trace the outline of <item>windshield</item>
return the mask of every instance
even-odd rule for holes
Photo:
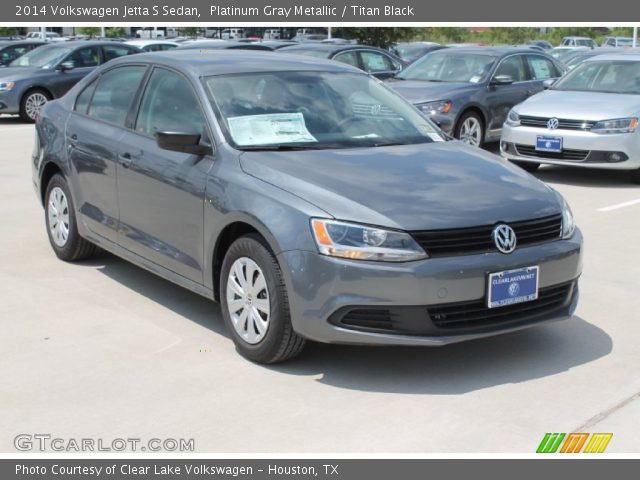
[[[395,77],[408,80],[436,81],[441,82],[460,82],[477,83],[484,79],[488,74],[496,60],[495,56],[485,54],[467,53],[437,53],[428,54],[408,67],[402,72]]]
[[[640,94],[640,61],[620,60],[613,60],[609,61],[590,61],[582,63],[564,77],[557,81],[552,90],[581,91],[627,94]]]
[[[35,49],[19,58],[13,61],[10,65],[12,67],[37,67],[50,68],[54,65],[71,51],[71,48],[67,46],[55,46],[57,47],[39,48]]]
[[[309,71],[305,72],[285,72],[242,74],[216,76],[205,79],[205,83],[218,109],[221,122],[226,128],[225,136],[229,142],[237,148],[245,150],[268,149],[331,149],[381,146],[403,144],[428,143],[445,140],[444,135],[428,120],[415,110],[413,106],[375,79],[362,74]]]

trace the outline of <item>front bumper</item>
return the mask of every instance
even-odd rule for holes
[[[288,288],[291,316],[294,329],[303,336],[312,340],[329,343],[384,345],[426,345],[437,346],[521,329],[543,322],[570,318],[577,306],[578,296],[577,280],[582,271],[582,234],[577,230],[572,238],[521,248],[509,255],[494,253],[427,259],[422,261],[399,264],[352,261],[329,257],[306,251],[289,251],[278,254]],[[534,265],[540,266],[539,287],[541,292],[551,287],[568,286],[566,298],[551,311],[536,315],[506,315],[498,321],[467,324],[460,328],[439,328],[436,313],[446,307],[469,303],[484,303],[489,273]],[[411,327],[392,332],[346,325],[340,321],[345,314],[355,309],[369,311],[375,320],[376,310],[387,310]]]
[[[18,92],[16,86],[13,89],[7,92],[0,92],[0,114],[12,114],[19,113],[20,107],[20,96]]]
[[[542,128],[519,126],[514,127],[504,124],[500,143],[501,156],[509,160],[590,168],[624,170],[634,170],[640,168],[640,132],[625,134],[597,134],[586,131],[570,130],[550,130]],[[547,136],[562,137],[563,154],[558,154],[539,153],[534,150],[538,136]]]

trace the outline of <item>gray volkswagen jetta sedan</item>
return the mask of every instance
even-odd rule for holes
[[[171,51],[119,58],[91,73],[62,98],[47,104],[36,122],[37,138],[33,155],[33,182],[45,209],[46,230],[55,255],[68,262],[88,257],[98,246],[197,293],[220,302],[225,323],[239,353],[254,361],[273,364],[300,353],[306,340],[347,344],[436,346],[515,330],[549,321],[570,318],[577,305],[583,239],[566,202],[556,191],[499,157],[450,139],[409,103],[368,74],[339,63],[291,55],[256,52]]]

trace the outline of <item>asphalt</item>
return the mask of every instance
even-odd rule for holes
[[[115,438],[193,438],[196,452],[410,452],[506,452],[533,453],[546,432],[613,432],[607,452],[640,452],[640,388],[640,280],[640,201],[640,188],[629,183],[624,173],[544,168],[536,175],[566,195],[586,239],[580,306],[572,320],[503,336],[440,348],[372,348],[311,344],[297,361],[270,367],[255,365],[238,356],[227,334],[217,305],[108,254],[75,264],[61,262],[54,257],[45,235],[43,211],[33,191],[29,170],[34,128],[0,116],[0,226],[1,343],[0,358],[0,452],[15,452],[14,437],[19,434],[45,433],[60,438],[97,438],[109,442]],[[619,208],[599,210],[625,203]]]

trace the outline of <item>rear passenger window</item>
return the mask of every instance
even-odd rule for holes
[[[179,74],[160,68],[156,68],[150,78],[144,93],[135,127],[138,132],[154,136],[159,131],[172,131],[203,134],[205,122],[198,102],[189,83]]]
[[[533,80],[543,80],[559,76],[553,63],[549,60],[541,56],[535,55],[528,55],[527,58]]]
[[[133,99],[144,75],[146,67],[140,66],[127,66],[110,70],[101,76],[92,98],[88,114],[93,117],[119,126],[124,126],[127,115]]]
[[[124,46],[112,45],[104,46],[103,48],[105,56],[105,62],[115,58],[132,54],[137,53],[137,50],[130,49]]]
[[[359,68],[358,58],[356,53],[352,51],[348,52],[341,53],[335,56],[334,60]]]
[[[78,96],[76,99],[74,110],[79,113],[86,114],[92,96],[96,86],[98,82],[98,79],[96,79],[88,85]]]

